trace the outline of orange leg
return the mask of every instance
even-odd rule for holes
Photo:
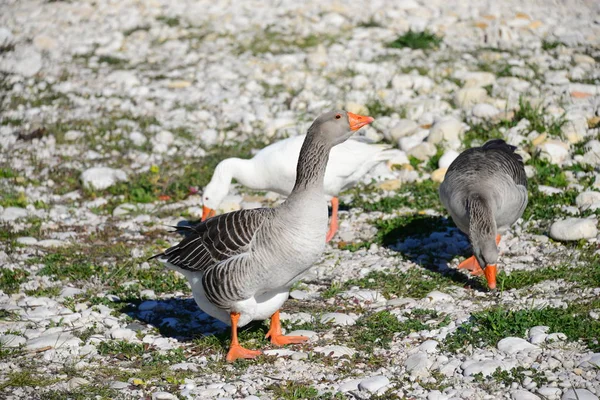
[[[231,343],[229,351],[226,358],[228,362],[232,362],[239,358],[250,359],[255,357],[261,354],[261,351],[255,350],[251,350],[241,347],[238,341],[237,332],[237,325],[240,317],[240,313],[234,313],[230,313],[231,321]]]
[[[279,310],[272,315],[271,320],[270,328],[265,337],[267,338],[271,337],[271,343],[278,346],[282,346],[288,344],[296,344],[306,342],[308,339],[308,337],[302,336],[286,336],[282,334],[280,321]]]
[[[478,262],[475,257],[476,256],[471,256],[459,264],[458,268],[461,269],[466,269],[470,271],[472,275],[476,276],[480,276],[484,273]]]
[[[501,236],[502,235],[498,234],[496,236],[496,245],[498,245],[501,240]]]
[[[335,235],[338,229],[338,215],[339,201],[337,197],[333,197],[331,200],[332,208],[332,213],[330,225],[329,230],[326,237],[326,242],[329,242]]]

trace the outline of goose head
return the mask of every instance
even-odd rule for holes
[[[225,197],[227,196],[232,178],[231,164],[228,159],[220,162],[217,166],[210,181],[204,189],[202,196],[203,208],[202,221],[215,215],[217,208]]]
[[[313,132],[319,139],[323,140],[332,147],[345,141],[356,131],[368,124],[374,121],[374,117],[364,116],[341,110],[334,110],[320,115],[313,123],[309,129],[309,132]]]
[[[496,279],[498,254],[498,250],[495,238],[492,236],[487,237],[487,234],[486,237],[474,237],[472,240],[472,245],[474,256],[483,270],[490,289],[496,289]]]

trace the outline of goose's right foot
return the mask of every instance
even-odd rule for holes
[[[475,256],[471,256],[459,264],[458,268],[461,269],[466,269],[471,272],[472,275],[477,276],[483,275],[484,273],[476,259]]]
[[[263,352],[256,350],[252,350],[246,349],[241,346],[238,341],[237,332],[237,325],[240,317],[240,313],[235,313],[230,313],[231,323],[231,342],[230,349],[228,353],[226,358],[228,362],[232,362],[239,358],[248,359],[255,358]]]

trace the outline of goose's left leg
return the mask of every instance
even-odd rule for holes
[[[332,211],[331,220],[329,227],[329,230],[326,237],[326,242],[329,242],[335,235],[338,229],[338,217],[339,201],[337,197],[333,197],[331,200],[332,207]]]
[[[231,321],[231,340],[230,349],[228,353],[226,358],[228,362],[232,362],[240,358],[246,358],[244,359],[254,358],[261,354],[261,351],[255,350],[251,350],[244,348],[239,344],[237,334],[237,325],[240,317],[240,313],[233,313],[233,311],[230,315]]]
[[[491,290],[496,289],[496,284],[497,266],[495,265],[487,265],[484,270],[484,272],[488,286]],[[497,234],[496,239],[496,245],[498,245],[501,239],[501,235]]]
[[[286,336],[282,334],[280,321],[279,310],[272,315],[271,319],[270,328],[265,337],[267,338],[271,337],[271,343],[278,346],[282,346],[288,344],[294,344],[303,343],[307,341],[309,337],[301,336]]]

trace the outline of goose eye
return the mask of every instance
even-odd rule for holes
[[[339,115],[338,113],[335,117],[335,119],[340,119],[341,117],[340,113]]]

